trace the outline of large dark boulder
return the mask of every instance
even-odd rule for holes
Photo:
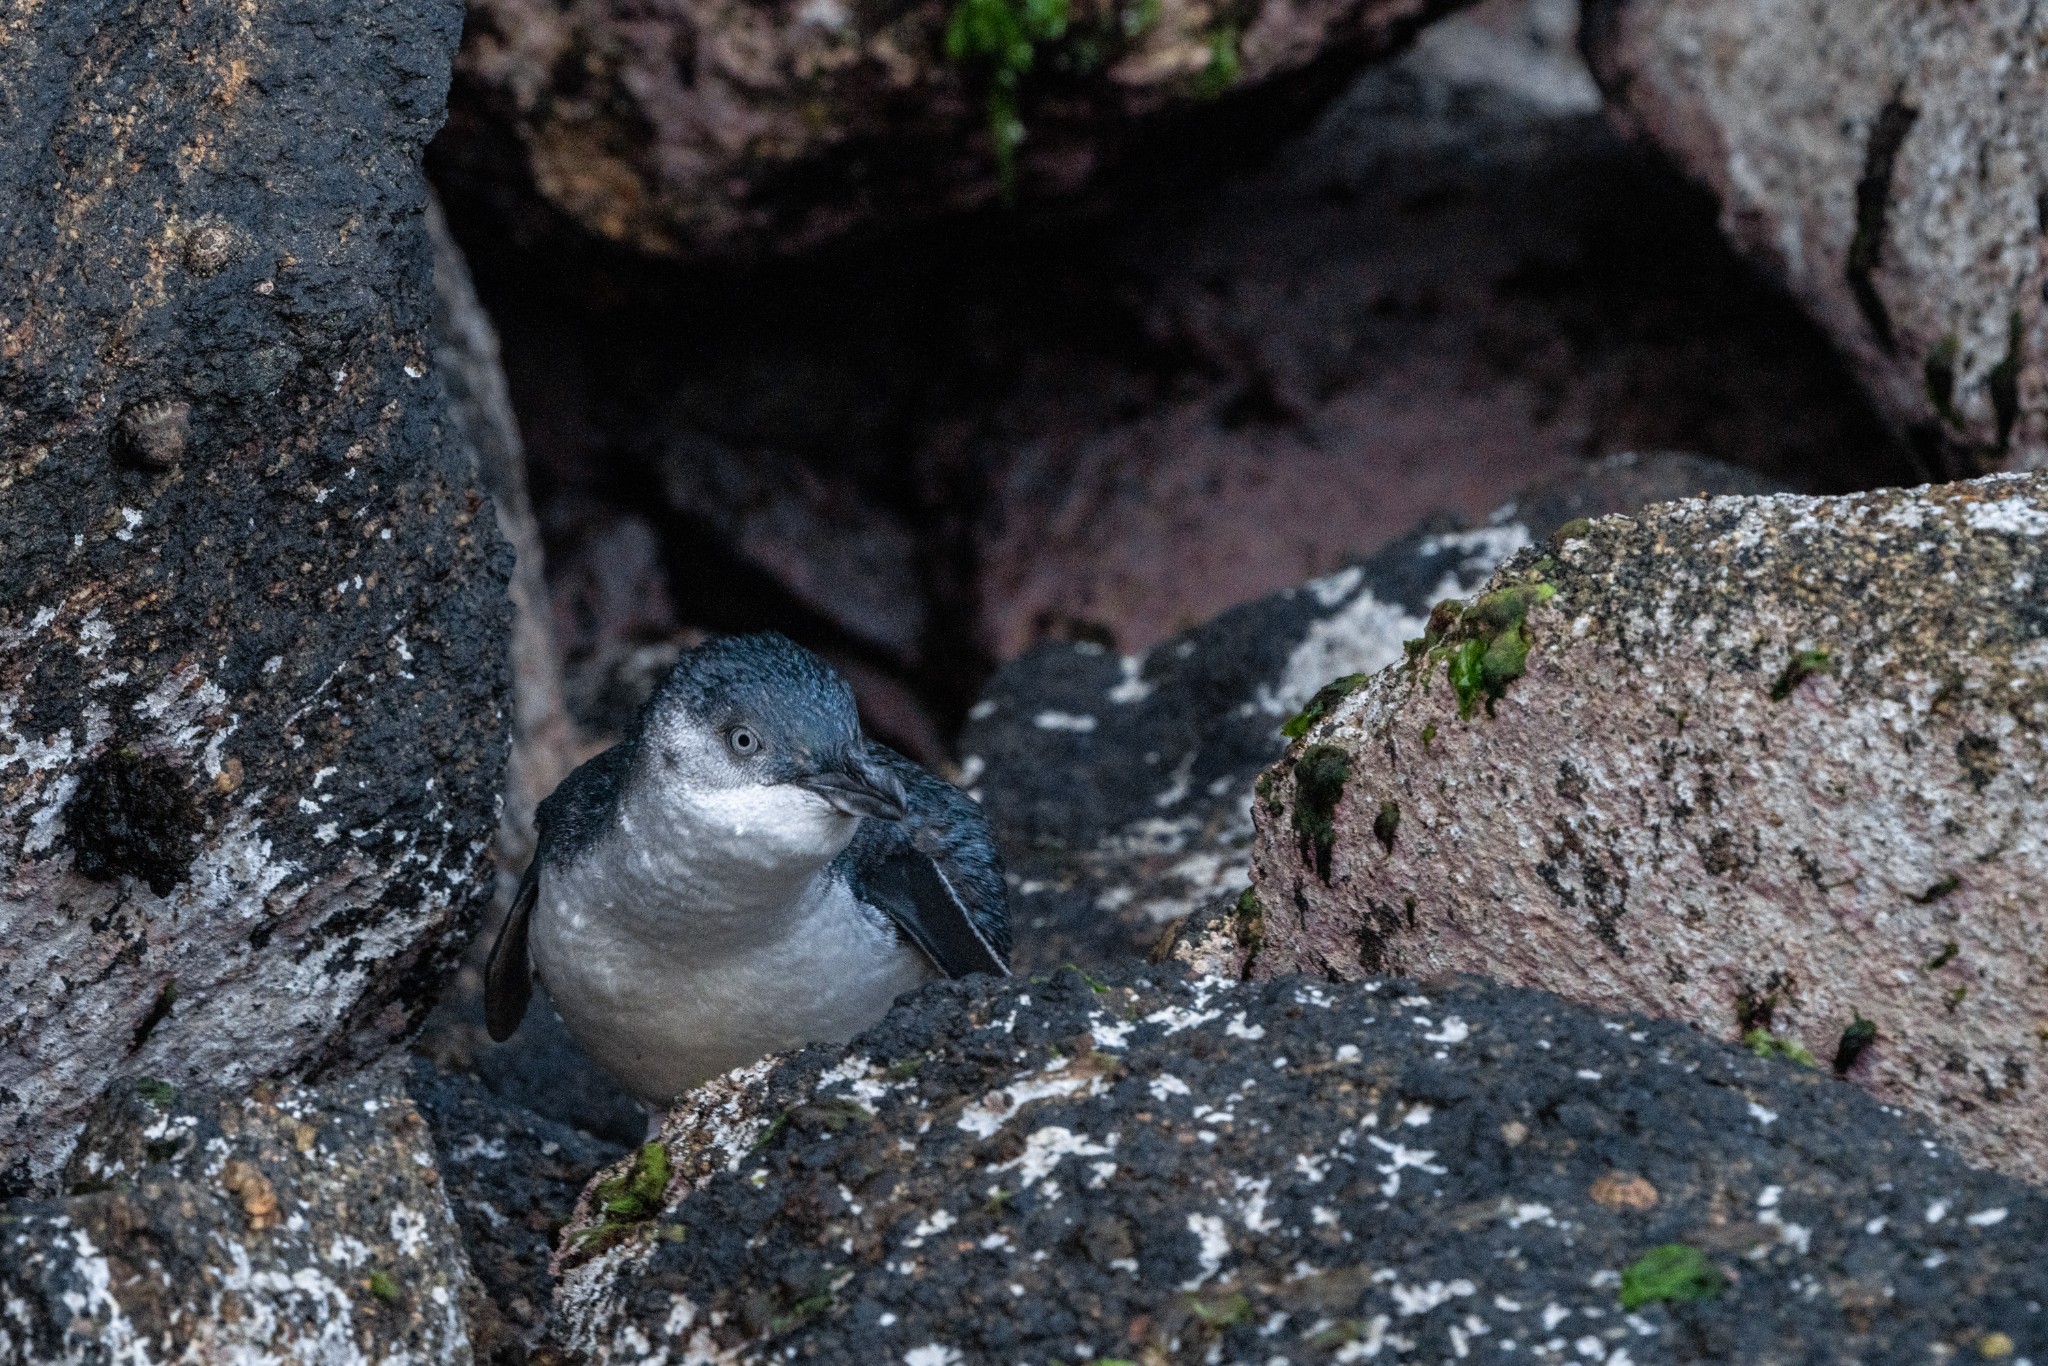
[[[1817,1071],[1708,1040],[1683,1025],[1581,1011],[1543,993],[1492,987],[1284,980],[1241,985],[1158,970],[928,988],[846,1050],[817,1048],[714,1084],[688,1099],[663,1129],[667,1190],[644,1153],[605,1218],[585,1217],[564,1241],[563,1341],[591,1359],[887,1363],[1459,1360],[1910,1362],[1969,1355],[2043,1358],[2048,1335],[2033,1258],[2048,1227],[2048,1196],[2014,1179],[1970,1168],[1859,1091]]]
[[[367,9],[335,0],[256,8],[214,0],[87,0],[0,13],[0,203],[0,640],[0,1161],[13,1188],[48,1178],[110,1073],[232,1085],[375,1057],[417,1021],[481,890],[504,760],[505,555],[462,443],[452,439],[428,331],[432,301],[420,150],[439,124],[462,14],[454,0]]]
[[[1392,49],[1454,0],[1233,0],[911,0],[865,7],[828,0],[769,6],[702,0],[652,7],[623,0],[477,0],[460,64],[459,113],[446,148],[451,174],[494,182],[520,176],[560,215],[598,236],[655,255],[737,258],[814,246],[857,229],[891,226],[994,203],[1006,193],[1069,195],[1136,152],[1160,117],[1208,113],[1193,136],[1217,155],[1246,135],[1244,107],[1205,109],[1221,97],[1299,76],[1327,94],[1348,69]]]

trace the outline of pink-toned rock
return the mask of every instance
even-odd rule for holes
[[[1628,119],[1716,192],[1729,239],[1787,288],[1835,338],[1887,417],[1944,467],[1967,474],[2002,462],[2030,468],[2048,464],[2048,388],[2043,375],[2043,146],[2048,144],[2048,75],[2034,6],[2026,0],[1810,5],[1723,0],[1603,0],[1588,11],[1589,49],[1598,78]]]
[[[508,136],[539,194],[593,233],[656,255],[736,257],[808,247],[863,226],[993,203],[1001,192],[988,62],[947,55],[947,31],[957,6],[938,0],[870,7],[823,0],[763,5],[724,0],[476,0],[464,40],[457,135]],[[1398,45],[1447,0],[1259,0],[1226,6],[1207,0],[1071,0],[1065,5],[978,4],[979,11],[1064,13],[1062,24],[1042,24],[1010,118],[1022,193],[1066,194],[1127,153],[1145,117],[1208,101],[1227,89],[1255,86],[1323,59],[1363,59]]]
[[[1266,974],[1479,973],[1600,1006],[1673,1015],[1777,1051],[1796,1043],[1887,1101],[1931,1119],[1973,1159],[2036,1180],[2048,1178],[2048,995],[2048,844],[2048,612],[2048,477],[2006,475],[1963,484],[1826,499],[1789,496],[1693,500],[1568,526],[1506,566],[1463,613],[1439,611],[1426,649],[1336,700],[1259,785],[1254,875],[1259,912],[1239,915],[1238,941],[1214,932],[1183,955]]]

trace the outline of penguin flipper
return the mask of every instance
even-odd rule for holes
[[[898,777],[910,799],[911,813],[901,822],[865,820],[838,862],[858,897],[884,913],[904,936],[944,975],[955,978],[978,972],[1000,977],[1010,975],[1006,882],[994,837],[977,803],[963,792],[883,745],[869,744],[870,754]]]
[[[938,862],[904,840],[871,851],[859,867],[858,896],[884,912],[903,935],[940,971],[952,979],[980,972],[999,977],[1011,975],[1002,950],[982,931],[956,885]]]
[[[516,1032],[532,997],[532,975],[528,952],[529,921],[538,893],[538,858],[527,869],[489,956],[485,972],[485,1020],[491,1039],[502,1043]]]

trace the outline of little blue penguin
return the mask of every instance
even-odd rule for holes
[[[655,1113],[697,1084],[774,1052],[811,1042],[843,1042],[880,1019],[898,995],[938,976],[1008,975],[1009,940],[1004,871],[979,806],[956,788],[862,734],[850,687],[827,663],[780,634],[718,637],[683,654],[620,743],[577,768],[537,810],[538,845],[486,966],[486,1023],[493,1039],[509,1039],[525,1013],[536,973],[578,1043]]]

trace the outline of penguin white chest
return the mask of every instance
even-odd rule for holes
[[[553,889],[543,883],[531,930],[532,963],[571,1032],[594,1059],[643,1100],[660,1106],[699,1083],[770,1054],[812,1042],[843,1042],[879,1020],[898,996],[936,975],[921,954],[854,898],[844,883],[820,874],[785,913],[750,917],[682,905],[650,909],[622,896],[618,879],[601,866],[584,868]]]

